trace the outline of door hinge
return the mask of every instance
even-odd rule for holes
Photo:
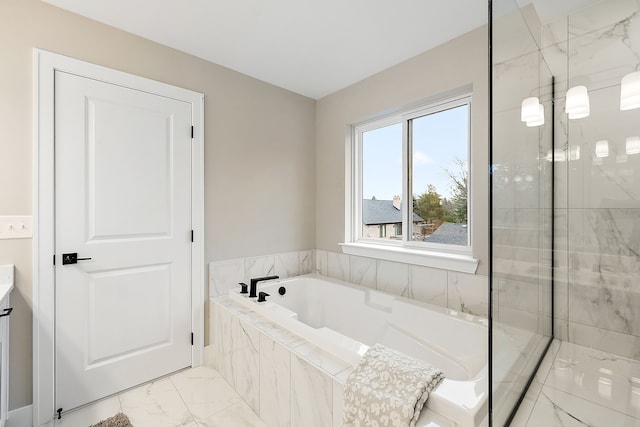
[[[191,242],[194,242],[194,230],[191,230]]]
[[[53,264],[55,267],[55,254],[53,254]]]
[[[191,344],[193,347],[194,343],[194,334],[192,331],[191,336]]]
[[[193,140],[194,136],[194,126],[191,126],[191,137]]]
[[[54,417],[54,418],[61,419],[61,414],[63,410],[63,408],[58,408],[56,412],[57,412],[57,418],[55,414]]]

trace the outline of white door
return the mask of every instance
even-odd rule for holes
[[[191,365],[191,140],[192,112],[190,103],[57,71],[55,75],[55,388],[56,409],[62,408],[63,412]],[[79,259],[76,263],[63,265],[65,254],[75,254]]]

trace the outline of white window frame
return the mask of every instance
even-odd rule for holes
[[[341,244],[343,253],[377,258],[469,273],[475,273],[479,261],[473,258],[471,232],[473,226],[472,209],[472,190],[471,151],[472,139],[471,130],[472,94],[466,91],[449,97],[402,108],[391,114],[383,115],[349,126],[347,131],[345,204],[346,208],[345,223],[345,243]],[[469,178],[467,199],[468,231],[468,246],[463,246],[413,241],[409,239],[413,232],[413,213],[410,181],[412,174],[411,145],[409,127],[413,119],[458,107],[464,105],[468,105],[468,123],[467,170]],[[363,237],[362,214],[362,135],[366,132],[395,124],[402,124],[402,168],[403,172],[402,205],[403,218],[402,225],[403,232],[402,240],[384,240]]]

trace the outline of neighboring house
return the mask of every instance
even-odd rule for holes
[[[375,200],[363,199],[362,207],[363,229],[363,237],[368,238],[378,238],[401,239],[402,235],[402,214],[400,210],[401,205],[399,196],[394,196],[394,200]],[[420,226],[425,223],[422,218],[414,213],[413,216],[413,225],[414,233],[419,232]]]
[[[431,235],[427,236],[425,242],[456,245],[460,245],[464,246],[468,245],[468,231],[467,224],[463,224],[447,222],[443,222]]]

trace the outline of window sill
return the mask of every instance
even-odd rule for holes
[[[394,246],[386,246],[367,243],[341,243],[342,252],[346,254],[379,259],[410,264],[467,273],[474,274],[480,261],[469,255],[448,253]]]

